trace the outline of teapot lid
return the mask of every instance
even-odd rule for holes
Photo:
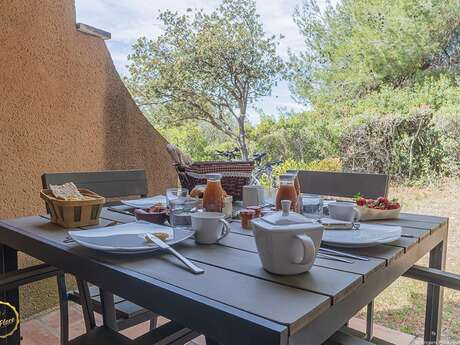
[[[282,200],[281,202],[282,210],[273,214],[268,215],[261,218],[261,219],[270,224],[275,225],[287,225],[302,224],[311,223],[312,221],[304,216],[298,213],[290,212],[291,200]]]

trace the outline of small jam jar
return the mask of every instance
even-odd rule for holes
[[[259,206],[248,206],[247,209],[253,210],[255,211],[254,218],[258,218],[261,217],[261,207]]]
[[[252,229],[251,220],[255,218],[255,211],[251,209],[242,209],[240,212],[241,225],[243,229],[250,230]]]

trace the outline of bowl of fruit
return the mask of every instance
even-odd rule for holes
[[[396,219],[400,217],[401,206],[397,199],[389,199],[385,197],[380,197],[376,199],[369,199],[365,198],[360,195],[355,196],[355,201],[361,216],[360,217],[361,221],[371,220],[388,219]]]
[[[159,224],[163,224],[168,218],[168,212],[167,207],[164,206],[160,204],[151,207],[147,209],[135,209],[134,213],[137,220],[141,220],[153,223]]]

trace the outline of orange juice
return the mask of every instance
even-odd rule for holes
[[[281,203],[282,200],[291,200],[291,209],[294,211],[298,211],[298,196],[294,184],[294,175],[286,174],[280,176],[280,186],[277,192],[275,205],[277,210],[282,210]]]
[[[288,170],[287,173],[295,176],[294,181],[294,185],[297,195],[298,196],[299,196],[301,191],[300,190],[300,184],[298,176],[298,171],[296,170]]]
[[[207,183],[206,188],[204,192],[203,199],[203,207],[206,211],[211,212],[222,212],[223,206],[223,191],[221,183],[221,179],[222,175],[220,174],[207,174]]]

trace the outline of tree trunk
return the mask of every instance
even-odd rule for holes
[[[240,146],[240,150],[242,157],[242,159],[246,161],[249,160],[249,154],[246,142],[244,141],[242,141],[239,146]]]
[[[244,119],[244,115],[243,115],[238,119],[239,131],[238,146],[239,146],[242,158],[242,159],[246,161],[249,160],[249,154],[246,140],[246,136]]]

